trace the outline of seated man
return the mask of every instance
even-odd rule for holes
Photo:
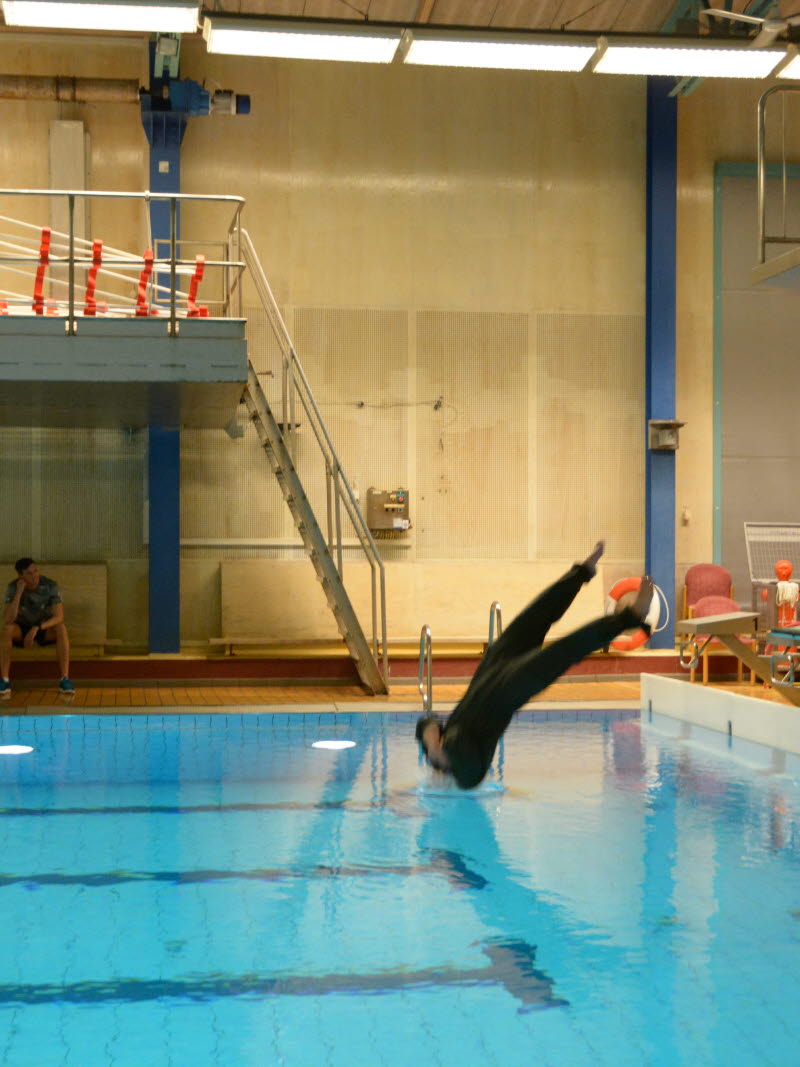
[[[595,576],[597,563],[604,549],[602,540],[583,563],[577,564],[531,603],[487,650],[462,698],[444,724],[434,715],[424,716],[417,721],[416,736],[429,762],[435,769],[452,776],[459,787],[466,789],[476,787],[487,773],[497,744],[516,711],[525,703],[555,681],[570,667],[591,653],[607,646],[624,630],[642,626],[649,635],[650,630],[645,621],[654,592],[652,581],[646,575],[642,580],[635,602],[612,615],[605,615],[542,648],[548,630],[566,611],[583,585]]]
[[[14,563],[18,578],[8,584],[5,600],[2,641],[0,645],[0,698],[9,698],[11,689],[9,675],[12,646],[31,648],[35,642],[41,645],[55,643],[61,676],[59,686],[61,693],[74,694],[74,688],[69,678],[69,657],[70,649],[61,596],[56,582],[40,574],[32,558],[24,557]]]

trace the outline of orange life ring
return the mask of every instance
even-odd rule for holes
[[[606,603],[606,614],[614,614],[622,597],[626,594],[638,592],[641,584],[641,577],[629,577],[617,581],[610,591]],[[638,628],[634,631],[621,633],[610,643],[610,647],[620,651],[631,651],[641,646],[650,638],[643,628]],[[657,625],[660,613],[660,602],[658,593],[654,587],[653,596],[645,620],[650,627],[652,632]]]

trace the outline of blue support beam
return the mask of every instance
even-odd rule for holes
[[[677,100],[669,95],[674,79],[649,77],[647,87],[646,234],[646,419],[675,420],[676,395],[676,236],[677,150]],[[675,587],[675,452],[655,451],[646,444],[646,504],[645,567],[668,600],[670,624],[650,640],[653,648],[674,648]]]
[[[149,486],[149,647],[151,652],[168,653],[180,651],[180,433],[177,428],[150,426],[148,468]]]
[[[151,652],[175,653],[180,651],[180,433],[178,425],[151,425],[149,429],[149,648]],[[187,123],[186,113],[172,110],[162,91],[163,79],[152,78],[149,94],[142,95],[142,121],[150,146],[150,191],[180,194],[180,149]],[[151,202],[150,218],[153,243],[171,239],[171,214],[169,202]],[[170,286],[169,275],[160,274],[156,277],[157,284]],[[179,239],[179,217],[176,213],[175,239]]]

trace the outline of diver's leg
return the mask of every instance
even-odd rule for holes
[[[604,549],[604,544],[601,540],[583,563],[577,563],[559,579],[540,594],[520,613],[486,653],[495,663],[499,658],[515,657],[531,649],[542,645],[550,627],[562,617],[574,600],[581,587],[595,576],[597,563]]]
[[[543,648],[534,649],[499,667],[496,678],[496,684],[504,706],[513,705],[516,709],[561,677],[568,668],[574,665],[591,653],[606,647],[623,631],[630,628],[643,627],[649,632],[649,627],[644,621],[653,595],[653,586],[649,579],[644,578],[635,603],[617,613],[600,617]]]

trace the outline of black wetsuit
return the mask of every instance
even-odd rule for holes
[[[444,724],[442,742],[453,776],[461,788],[471,788],[480,783],[490,766],[496,746],[515,712],[532,697],[554,682],[570,667],[591,653],[607,646],[624,630],[643,625],[629,606],[615,614],[601,617],[544,647],[543,643],[550,626],[560,619],[582,587],[594,574],[582,564],[575,564],[569,571],[528,605],[487,650],[476,671],[465,694]]]

